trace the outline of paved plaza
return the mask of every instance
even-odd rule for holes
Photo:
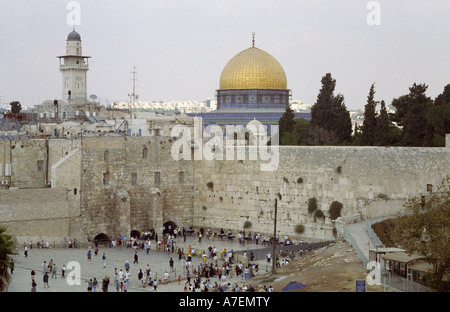
[[[14,256],[15,266],[8,292],[31,292],[31,272],[34,268],[36,272],[35,279],[37,284],[36,292],[87,292],[88,280],[96,278],[98,282],[97,292],[102,292],[102,281],[107,275],[110,280],[108,292],[117,292],[114,283],[114,274],[115,268],[125,270],[124,266],[127,260],[130,266],[129,271],[131,275],[127,292],[137,292],[154,291],[154,287],[146,286],[137,278],[140,268],[145,275],[147,264],[151,267],[152,279],[156,278],[158,282],[157,292],[183,292],[186,282],[185,265],[176,252],[170,253],[156,250],[156,244],[152,240],[151,249],[148,255],[144,248],[137,251],[138,263],[134,263],[135,249],[123,247],[107,247],[100,244],[98,254],[94,255],[94,245],[89,249],[93,252],[89,263],[87,255],[89,247],[67,248],[33,248],[28,250],[28,257],[24,256],[23,249],[19,249],[19,255]],[[216,247],[218,253],[224,249],[228,251],[259,250],[261,255],[264,247],[271,252],[271,248],[253,243],[242,245],[237,241],[217,240],[204,240],[200,243],[192,237],[187,237],[186,242],[180,237],[176,239],[176,248],[183,248],[185,255],[190,245],[195,253],[202,250],[207,252],[209,246]],[[81,285],[75,285],[66,279],[74,269],[67,268],[65,278],[61,278],[61,266],[68,265],[73,260],[80,264]],[[251,283],[251,279],[244,279],[240,276],[236,277],[229,277],[224,281],[215,276],[210,278],[211,284],[236,283],[242,287]],[[44,288],[43,277],[43,263],[52,261],[56,266],[56,278],[49,272],[48,287]],[[250,264],[258,264],[259,270],[254,275],[262,274],[271,270],[271,264],[264,257],[260,256]],[[193,256],[191,267],[196,268],[204,261],[202,257]],[[169,274],[170,283],[164,284],[164,274],[167,270]],[[170,258],[174,260],[173,271],[170,269],[169,262]],[[104,252],[106,256],[106,265],[104,268],[102,257]],[[213,262],[213,258],[206,258],[206,264]],[[217,262],[219,266],[225,261],[220,258]],[[194,277],[190,279],[192,286]],[[182,278],[178,283],[178,276]]]

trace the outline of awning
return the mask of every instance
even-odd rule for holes
[[[396,252],[394,253],[389,253],[382,256],[381,257],[382,259],[392,261],[403,263],[408,263],[412,261],[425,258],[425,256],[423,256],[415,254],[410,254],[403,252]]]

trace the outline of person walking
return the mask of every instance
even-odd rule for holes
[[[134,258],[134,262],[132,263],[138,263],[138,256],[137,251],[135,251]]]
[[[57,273],[56,275],[57,271],[57,268],[56,263],[53,263],[52,270],[52,278],[51,276],[52,280],[54,278],[56,279],[57,277]]]
[[[93,286],[93,290],[95,293],[98,285],[98,282],[95,277],[94,277],[92,285]]]
[[[169,273],[166,271],[165,270],[164,276],[164,280],[165,284],[170,283],[169,278]]]
[[[44,260],[43,265],[42,263],[43,270],[44,275],[46,273],[48,269],[48,265],[46,261]]]
[[[91,262],[91,251],[89,250],[87,254],[87,258],[88,262]]]
[[[105,276],[105,277],[102,282],[102,288],[103,292],[108,292],[109,280],[108,276]]]
[[[104,252],[102,256],[103,264],[104,269],[106,266],[106,256]]]
[[[143,278],[143,273],[141,268],[138,273],[138,281],[141,281],[139,282],[144,283]]]
[[[169,263],[170,267],[170,271],[173,272],[174,272],[174,262],[172,258],[170,258]]]
[[[61,277],[64,278],[65,278],[65,274],[66,268],[64,264],[61,269]]]

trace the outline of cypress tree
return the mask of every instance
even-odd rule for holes
[[[290,136],[289,133],[293,132],[295,123],[295,116],[294,112],[291,107],[289,103],[285,111],[282,116],[279,120],[278,125],[279,123],[279,129],[280,137],[279,141],[281,145],[287,145],[282,143],[286,141],[286,137]],[[287,140],[287,141],[292,142],[291,139]],[[291,144],[288,143],[290,146]]]
[[[379,114],[376,119],[376,125],[374,141],[374,145],[381,146],[385,146],[390,145],[390,123],[388,114],[386,108],[385,103],[382,99],[381,104],[381,106]]]
[[[311,108],[311,125],[324,128],[327,128],[328,124],[331,119],[331,103],[334,97],[333,93],[335,88],[336,81],[332,78],[330,73],[327,73],[321,80],[322,86],[319,92],[317,99],[315,103]]]
[[[333,133],[336,135],[338,143],[349,142],[351,141],[352,125],[350,115],[344,103],[344,98],[342,94],[334,95],[334,91],[336,83],[336,80],[332,78],[331,74],[329,72],[321,79],[322,85],[315,103],[311,109],[311,123],[312,129],[322,128],[329,133]]]
[[[362,131],[360,141],[360,145],[365,145],[372,146],[374,145],[376,126],[377,128],[376,111],[376,107],[377,103],[374,99],[375,90],[374,89],[374,84],[372,84],[369,94],[367,98],[367,102],[365,106],[364,115],[364,121],[362,127]]]

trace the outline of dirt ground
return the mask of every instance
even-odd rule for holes
[[[356,280],[365,280],[367,275],[368,271],[364,269],[361,261],[351,246],[345,242],[337,242],[315,251],[311,251],[304,255],[296,258],[288,264],[277,268],[275,274],[269,273],[256,277],[251,281],[256,285],[261,285],[272,286],[277,293],[292,280],[308,286],[294,291],[299,292],[355,292],[356,288]],[[378,292],[383,291],[383,287],[374,285],[373,286],[366,284],[366,292]]]

